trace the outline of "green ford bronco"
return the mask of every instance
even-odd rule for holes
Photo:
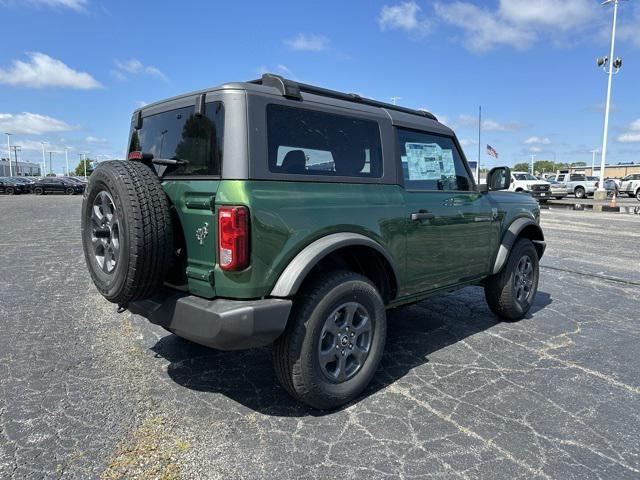
[[[432,114],[292,81],[268,73],[258,80],[224,85],[145,106],[133,113],[127,161],[102,162],[91,176],[82,207],[82,234],[86,261],[94,283],[105,298],[185,339],[223,351],[272,345],[276,377],[291,395],[317,409],[335,408],[357,397],[372,379],[380,361],[385,343],[387,310],[470,285],[483,285],[489,308],[502,319],[518,320],[528,312],[535,298],[539,274],[538,263],[546,248],[535,199],[508,191],[511,175],[507,167],[493,168],[485,184],[477,186],[454,132],[437,121]]]

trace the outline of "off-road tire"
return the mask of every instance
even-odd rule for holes
[[[82,235],[85,258],[90,274],[99,292],[108,300],[124,307],[131,301],[147,298],[157,292],[165,279],[172,254],[172,228],[168,200],[155,173],[147,165],[132,161],[107,161],[100,164],[92,174],[84,193],[82,209]],[[104,272],[96,258],[92,243],[93,234],[91,217],[95,199],[103,191],[112,197],[119,230],[118,234],[119,242],[118,257],[114,270],[110,273]]]
[[[582,199],[587,197],[585,190],[581,187],[577,187],[574,192],[575,198]]]
[[[381,359],[386,338],[386,311],[381,295],[369,279],[353,272],[340,270],[331,272],[319,277],[296,296],[286,329],[275,343],[273,349],[274,368],[278,379],[288,393],[298,400],[317,409],[334,409],[355,398],[367,387],[374,375]],[[350,378],[340,383],[331,382],[321,370],[317,353],[325,320],[339,304],[350,301],[358,302],[365,306],[373,323],[373,334],[369,353],[361,368]]]
[[[526,315],[534,302],[537,291],[539,276],[539,261],[536,249],[531,241],[525,238],[519,238],[513,246],[505,265],[500,272],[489,277],[485,282],[485,299],[492,312],[504,320],[513,321],[521,319]],[[519,262],[526,255],[531,259],[533,271],[533,283],[532,288],[533,292],[527,301],[521,302],[517,300],[514,288],[514,279]]]

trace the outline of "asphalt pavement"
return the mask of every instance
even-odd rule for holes
[[[350,478],[374,479],[475,478],[640,479],[640,215],[591,213],[552,209],[541,212],[548,248],[542,264],[538,298],[529,317],[516,323],[501,323],[487,309],[481,288],[469,288],[389,313],[387,350],[373,383],[361,398],[335,413],[317,412],[295,403],[277,383],[271,364],[269,347],[243,352],[218,352],[189,343],[135,316],[120,314],[94,290],[84,263],[79,232],[80,197],[52,196],[0,197],[0,479],[75,478],[255,479]]]

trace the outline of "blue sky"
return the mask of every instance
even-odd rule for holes
[[[590,149],[601,148],[606,76],[595,64],[595,57],[608,54],[612,9],[591,0],[410,1],[224,2],[185,0],[181,2],[70,0],[0,0],[0,15],[4,41],[0,43],[0,132],[12,132],[12,143],[21,145],[24,160],[41,160],[41,141],[48,141],[47,149],[62,152],[66,145],[75,166],[80,152],[121,158],[125,147],[131,111],[141,104],[196,89],[231,81],[254,79],[267,70],[295,79],[386,101],[396,95],[403,106],[428,109],[456,131],[470,160],[477,157],[477,108],[483,105],[482,161],[490,165],[515,163],[529,158],[591,162]],[[625,62],[614,84],[608,161],[640,161],[640,1],[621,2],[616,52]],[[488,142],[501,154],[498,163],[483,152]],[[55,153],[53,169],[62,172],[65,153]],[[6,156],[6,136],[1,136],[2,154]]]

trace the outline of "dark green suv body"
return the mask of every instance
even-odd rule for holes
[[[354,398],[371,380],[382,354],[386,329],[385,310],[469,285],[484,285],[489,306],[498,315],[512,320],[524,316],[533,302],[538,283],[538,261],[545,249],[537,202],[529,197],[508,192],[509,169],[495,169],[488,176],[488,186],[477,186],[454,133],[429,114],[266,75],[259,81],[229,84],[150,105],[133,113],[128,161],[104,162],[92,175],[83,206],[83,236],[87,264],[98,289],[109,300],[185,338],[217,349],[239,349],[274,344],[274,362],[279,379],[292,395],[317,408],[332,408]]]

